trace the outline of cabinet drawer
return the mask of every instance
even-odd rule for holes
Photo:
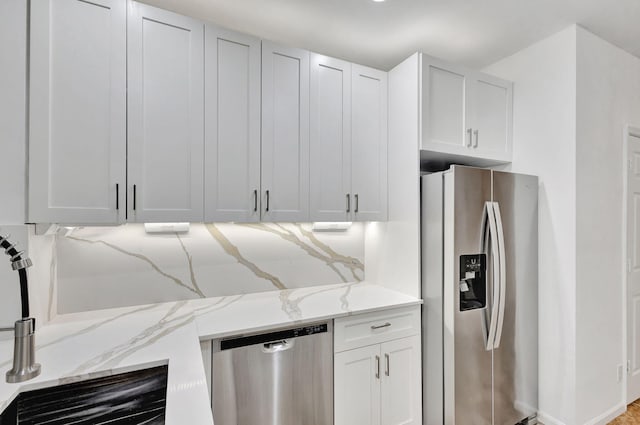
[[[334,334],[334,351],[339,352],[404,337],[420,334],[420,306],[409,307],[363,314],[342,318],[335,319]]]

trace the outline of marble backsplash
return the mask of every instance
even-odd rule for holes
[[[142,224],[131,224],[115,227],[85,227],[59,231],[56,237],[57,277],[57,312],[62,314],[81,311],[170,301],[250,293],[278,289],[287,289],[364,280],[364,224],[354,223],[348,230],[340,232],[313,232],[311,223],[276,223],[226,224],[191,224],[189,233],[147,234]]]

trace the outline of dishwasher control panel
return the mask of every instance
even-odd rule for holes
[[[302,327],[283,330],[260,334],[245,336],[241,336],[220,340],[220,349],[225,350],[237,348],[246,346],[271,342],[323,333],[328,332],[328,327],[327,323],[323,323]]]

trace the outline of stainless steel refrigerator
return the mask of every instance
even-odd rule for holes
[[[538,404],[538,182],[537,177],[463,166],[452,166],[448,171],[422,176],[422,288],[424,301],[423,320],[423,401],[425,425],[507,425],[535,423]]]

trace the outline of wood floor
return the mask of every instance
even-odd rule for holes
[[[628,406],[627,411],[616,419],[609,423],[609,425],[627,425],[640,424],[640,400],[637,400],[629,405]]]

